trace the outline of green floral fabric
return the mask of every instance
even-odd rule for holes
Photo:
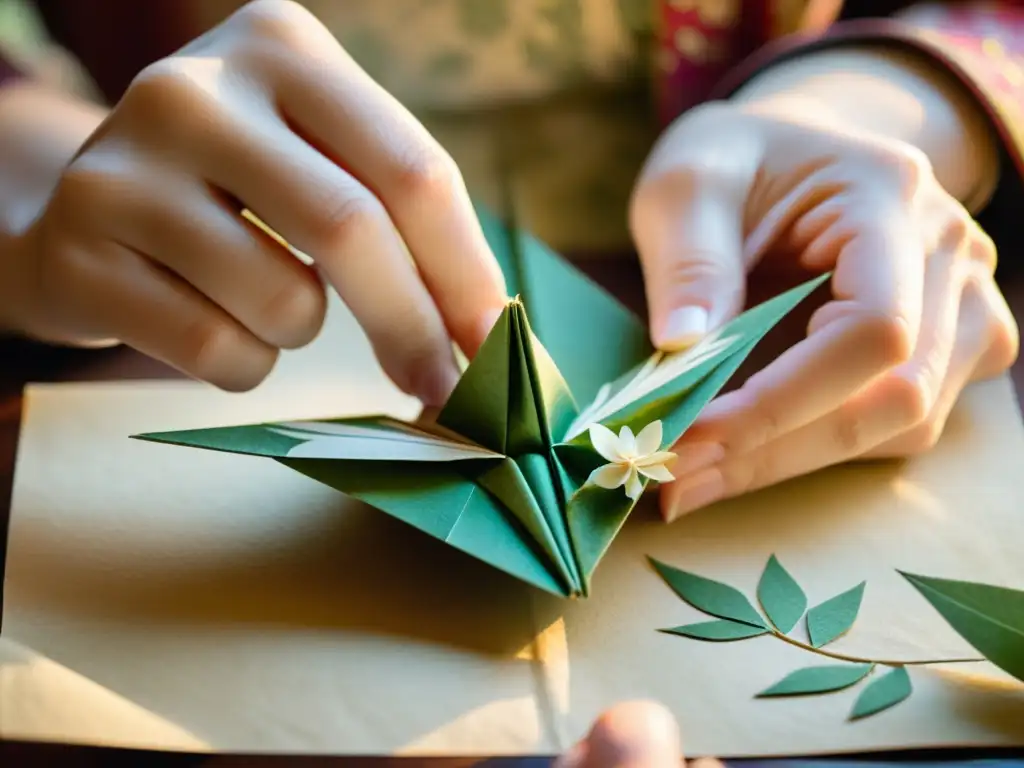
[[[329,27],[360,62],[382,84],[412,106],[477,106],[515,98],[533,98],[571,88],[622,82],[638,74],[655,4],[652,0],[387,0],[305,0],[305,4]]]
[[[458,162],[473,195],[499,206],[510,191],[517,215],[536,233],[559,249],[597,254],[628,248],[626,217],[629,194],[637,172],[654,138],[654,111],[646,97],[649,71],[647,52],[656,0],[312,0],[303,2],[330,28],[350,53],[379,82],[420,117]]]

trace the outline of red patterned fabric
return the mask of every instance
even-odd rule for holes
[[[659,7],[657,53],[657,91],[659,116],[664,124],[689,108],[705,101],[716,84],[735,63],[749,57],[769,39],[771,0],[745,0],[741,15],[738,0],[691,0],[684,2],[661,0]]]

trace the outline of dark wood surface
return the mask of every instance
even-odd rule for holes
[[[24,385],[34,382],[91,381],[163,378],[181,378],[176,371],[126,348],[92,351],[55,349],[14,341],[0,342],[0,543],[0,574],[3,570]],[[382,767],[417,765],[433,768],[463,768],[471,764],[504,768],[537,768],[548,765],[551,758],[485,759],[477,762],[461,759],[325,758],[321,757],[221,756],[178,755],[125,750],[7,742],[0,744],[0,765],[7,767],[65,766],[72,768],[145,765],[154,768],[275,768],[287,766],[319,768],[365,765]],[[915,763],[945,768],[973,766],[1024,766],[1024,750],[976,752],[908,753],[816,760],[735,761],[751,768],[816,768],[827,765],[834,768],[865,764],[874,767]],[[643,311],[643,287],[637,270],[627,261],[600,261],[586,268],[593,278],[638,311]],[[1024,317],[1024,274],[1001,278],[1002,288],[1017,318]],[[1014,366],[1012,374],[1019,399],[1024,393],[1024,359]]]

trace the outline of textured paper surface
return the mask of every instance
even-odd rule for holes
[[[594,580],[592,598],[572,603],[550,598],[269,460],[138,443],[126,435],[153,427],[154,415],[174,429],[272,419],[290,420],[376,411],[411,418],[416,405],[387,385],[348,315],[333,305],[328,330],[312,348],[289,355],[265,386],[247,396],[229,395],[192,383],[57,385],[31,388],[17,466],[5,600],[4,635],[215,750],[332,753],[531,753],[556,751],[581,734],[598,711],[616,700],[641,696],[660,699],[677,712],[689,754],[772,755],[919,746],[1024,744],[1024,687],[987,665],[945,673],[913,670],[915,694],[894,710],[856,724],[845,722],[855,691],[804,700],[755,701],[754,694],[815,659],[770,637],[721,646],[658,633],[654,630],[701,620],[650,571],[645,554],[753,592],[768,556],[774,552],[805,588],[812,605],[867,579],[864,603],[856,627],[834,649],[899,658],[973,654],[895,570],[1023,586],[1024,497],[1017,480],[1024,455],[1024,432],[1008,380],[973,386],[952,416],[944,442],[926,456],[904,463],[840,468],[701,512],[671,527],[656,521],[649,498],[619,536]],[[84,729],[54,716],[50,739],[138,745],[141,733],[128,716],[113,713]],[[11,738],[26,728],[7,685],[0,703],[0,732]]]

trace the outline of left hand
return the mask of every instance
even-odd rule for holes
[[[660,348],[686,345],[738,313],[745,304],[747,272],[758,262],[771,269],[789,267],[819,273],[832,270],[831,299],[810,318],[806,337],[736,389],[715,399],[677,445],[676,480],[662,491],[662,514],[670,521],[691,510],[851,459],[908,456],[934,445],[961,391],[970,381],[1004,372],[1016,358],[1019,338],[1016,323],[994,280],[995,246],[966,210],[937,182],[925,154],[908,144],[841,126],[797,108],[770,111],[749,104],[721,102],[705,105],[682,116],[664,133],[642,172],[631,206],[631,225],[645,275],[653,339]]]

